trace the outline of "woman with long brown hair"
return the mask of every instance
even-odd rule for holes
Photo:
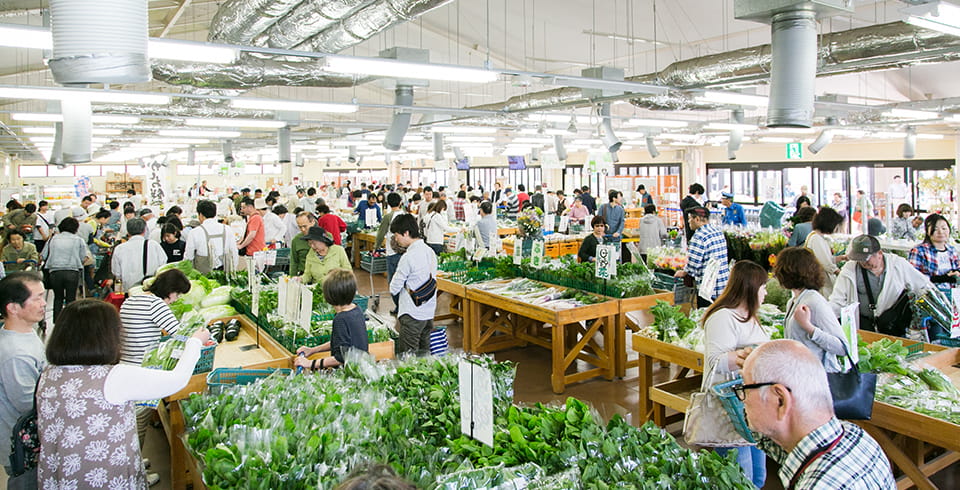
[[[759,323],[757,313],[766,293],[767,272],[759,265],[750,261],[739,261],[732,267],[729,281],[722,293],[706,311],[702,320],[705,333],[705,344],[706,370],[713,369],[717,375],[729,377],[740,370],[745,359],[755,345],[769,340],[770,334]],[[758,488],[762,488],[766,474],[765,454],[755,446],[739,447],[737,459],[745,474]],[[732,448],[715,448],[722,456]]]

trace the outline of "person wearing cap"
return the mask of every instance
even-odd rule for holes
[[[702,297],[698,296],[698,306],[703,307],[707,306],[722,293],[729,279],[729,269],[726,240],[721,230],[709,222],[709,209],[699,206],[690,208],[685,211],[688,215],[688,226],[694,233],[688,244],[688,254],[687,263],[684,269],[676,272],[675,277],[691,276],[698,285],[703,279],[708,264],[712,261],[719,261],[719,266],[713,290],[709,301]]]
[[[639,184],[636,190],[637,194],[636,198],[638,207],[645,209],[646,205],[653,205],[655,204],[651,194],[647,191],[644,184]]]
[[[894,254],[884,254],[877,238],[867,235],[860,235],[851,240],[846,255],[849,260],[841,269],[828,302],[838,317],[842,308],[859,301],[860,329],[867,330],[874,330],[874,320],[901,303],[901,297],[907,294],[907,290],[917,292],[934,288],[929,278],[917,270],[906,260]],[[889,324],[881,327],[887,329],[884,333],[900,336],[905,336],[906,325],[895,325]]]
[[[721,192],[721,204],[726,208],[723,215],[722,221],[722,225],[746,227],[747,223],[744,211],[743,206],[737,203],[733,202],[733,194],[729,192]]]
[[[245,231],[243,239],[237,244],[237,248],[240,250],[242,255],[252,256],[255,252],[263,250],[266,246],[265,237],[265,231],[263,219],[258,211],[255,200],[248,197],[242,200],[241,213],[247,218]]]
[[[341,269],[352,270],[352,266],[343,247],[334,243],[332,234],[318,226],[311,226],[306,234],[301,238],[309,243],[311,250],[307,255],[301,282],[305,284],[322,283],[327,274],[334,269]]]
[[[146,236],[149,237],[152,232],[157,225],[157,218],[151,209],[146,207],[141,209],[137,213],[139,218],[143,219],[146,224]]]

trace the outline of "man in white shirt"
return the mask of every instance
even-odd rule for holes
[[[264,237],[267,244],[278,242],[282,241],[285,233],[285,227],[281,218],[271,211],[269,202],[263,198],[259,198],[255,200],[255,207],[263,219],[264,225]]]
[[[156,223],[157,219],[156,217],[150,208],[143,208],[138,211],[138,215],[140,219],[144,220],[146,227],[146,231],[147,237],[157,227]]]
[[[390,228],[399,245],[408,248],[402,256],[390,284],[391,295],[399,295],[398,320],[399,335],[396,349],[398,354],[409,352],[429,353],[430,341],[437,300],[435,291],[430,298],[418,306],[414,302],[410,292],[419,289],[435,277],[437,270],[437,257],[431,248],[420,238],[418,222],[412,215],[403,214],[393,219]]]
[[[428,186],[424,188],[421,202],[420,202],[417,214],[419,222],[422,224],[428,213],[428,209],[433,200],[434,195],[431,187]]]
[[[184,260],[193,260],[195,268],[202,271],[203,266],[198,267],[198,263],[204,262],[212,253],[212,257],[209,261],[209,270],[220,269],[224,266],[224,242],[227,248],[226,254],[232,262],[231,266],[235,268],[238,258],[238,251],[235,238],[232,230],[224,225],[216,221],[216,206],[212,201],[202,200],[197,203],[197,213],[199,217],[200,226],[192,231],[186,238],[186,245],[184,253]],[[226,240],[222,239],[226,234]]]
[[[49,209],[49,205],[47,201],[41,199],[36,214],[37,218],[33,232],[34,243],[38,252],[42,251],[43,247],[47,241],[52,237],[53,231],[55,225],[54,212]]]
[[[559,201],[555,192],[549,189],[546,195],[544,204],[545,208],[544,210],[545,214],[551,214],[556,215]]]
[[[136,218],[128,221],[126,225],[130,240],[116,247],[111,264],[113,273],[116,278],[122,281],[122,288],[125,293],[133,287],[141,284],[144,278],[155,274],[156,270],[167,261],[167,256],[163,248],[158,242],[146,240],[146,222],[142,219]],[[144,257],[146,251],[146,264],[144,264]]]
[[[281,204],[274,206],[272,213],[279,217],[283,224],[284,229],[283,242],[288,248],[292,243],[293,237],[297,235],[300,231],[297,225],[295,216],[289,212],[286,206]]]

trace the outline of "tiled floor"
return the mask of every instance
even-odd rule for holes
[[[517,363],[517,373],[515,385],[515,398],[518,403],[563,403],[568,395],[590,402],[605,420],[614,414],[620,414],[632,423],[637,424],[638,382],[636,369],[628,370],[624,378],[610,381],[599,378],[569,386],[563,395],[553,394],[550,382],[550,352],[541,348],[533,346],[524,348],[510,349],[496,353],[495,357],[500,360],[509,360]],[[151,470],[159,472],[163,480],[151,490],[169,490],[169,449],[161,429],[150,429],[144,449],[144,456],[151,459],[153,466]],[[939,473],[934,480],[938,487],[944,489],[960,488],[960,463]],[[379,312],[386,316],[392,306],[385,279],[381,274],[374,278],[373,289],[381,298]],[[459,324],[448,322],[448,335],[451,348],[459,348],[462,344],[462,330]],[[357,271],[359,294],[371,295],[369,275],[362,271]],[[775,472],[776,468],[770,463],[766,489],[782,489]],[[667,380],[671,374],[669,369],[661,368],[655,373],[655,381]],[[439,311],[444,312],[449,300],[441,295]],[[668,428],[675,436],[679,436],[680,423]],[[0,471],[0,488],[6,488],[5,476]]]

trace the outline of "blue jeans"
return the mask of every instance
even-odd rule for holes
[[[389,290],[389,284],[393,277],[397,269],[400,260],[403,254],[394,254],[392,255],[387,255],[386,259],[387,261],[387,268],[388,288]],[[394,311],[397,311],[399,303],[399,294],[395,295],[391,294],[394,302]]]
[[[722,456],[726,456],[728,452],[733,450],[737,451],[737,462],[741,467],[746,477],[758,488],[762,488],[764,484],[766,476],[766,455],[759,449],[755,446],[745,446],[747,447],[727,448],[714,448],[715,451]]]

